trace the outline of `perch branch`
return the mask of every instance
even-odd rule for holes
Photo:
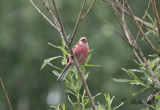
[[[73,51],[69,43],[66,35],[63,27],[62,22],[59,15],[58,11],[56,7],[55,1],[53,0],[52,0],[54,5],[55,9],[58,19],[58,20],[60,23],[62,33],[63,37],[64,38],[67,45],[71,54],[74,56],[73,59],[73,61],[75,65],[77,70],[82,82],[84,89],[85,89],[89,99],[92,107],[94,109],[92,110],[96,110],[96,107],[91,94],[87,84],[85,80],[81,69],[79,63],[78,63],[74,53],[73,52]],[[85,4],[84,2],[83,4]],[[83,8],[83,5],[82,6]]]
[[[76,58],[70,45],[66,34],[61,20],[59,13],[56,6],[55,0],[52,0],[55,10],[57,16],[58,22],[56,21],[54,25],[45,15],[44,15],[32,1],[32,0],[29,1],[32,3],[32,4],[37,10],[47,21],[48,22],[55,28],[56,28],[65,41],[68,47],[70,52],[74,57],[73,56],[73,61],[76,67],[82,82],[84,89],[85,89],[89,99],[92,107],[94,109],[92,110],[96,110],[96,107],[91,94],[87,84],[82,73],[79,63],[78,63]],[[48,5],[48,2],[43,2],[43,3],[47,9],[47,11],[51,11],[50,10]],[[55,25],[57,23],[59,24],[59,28],[61,29],[57,29]],[[52,15],[52,13],[50,12],[49,13]]]

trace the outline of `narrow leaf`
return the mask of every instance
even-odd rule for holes
[[[52,72],[55,74],[53,75],[59,76],[60,74],[60,73],[54,70]]]
[[[134,93],[131,95],[135,96],[143,92],[149,88],[143,88]]]
[[[85,102],[85,106],[89,103],[89,99],[88,98]]]
[[[65,104],[63,104],[62,107],[63,110],[65,110]]]
[[[52,57],[45,60],[44,61],[42,64],[41,69],[41,70],[51,61],[58,58],[62,57],[63,56],[58,56],[56,57]]]
[[[126,79],[122,79],[110,78],[112,79],[116,82],[130,82],[130,80]]]

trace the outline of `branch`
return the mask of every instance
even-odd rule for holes
[[[80,21],[82,21],[87,15],[93,6],[95,4],[96,0],[94,0],[89,8],[86,12],[81,18]]]
[[[128,4],[126,0],[124,0],[126,4],[128,9],[131,16],[135,22],[137,26],[142,34],[144,38],[147,42],[149,45],[158,56],[160,56],[160,54],[151,42],[145,34],[142,29],[139,25],[134,16],[131,10],[129,5]]]
[[[160,35],[160,27],[159,16],[157,11],[156,4],[155,0],[152,0],[152,4],[153,10],[156,20],[159,33]]]
[[[57,28],[56,27],[52,22],[52,21],[47,18],[40,9],[36,6],[32,0],[30,0],[31,3],[35,8],[44,18],[45,20],[46,18],[47,22],[49,22],[51,26],[55,28],[56,30]]]
[[[152,29],[157,32],[158,32],[158,29],[156,28],[150,23],[144,21],[138,17],[134,15],[134,17],[136,20],[137,21],[144,24],[146,26]],[[124,8],[124,12],[128,15],[131,16],[127,9],[124,7],[119,3],[114,5],[116,6],[115,7],[121,10],[121,8]],[[110,0],[101,0],[105,2],[107,2],[110,6],[111,4]]]
[[[149,0],[149,2],[144,14],[144,16],[142,18],[143,21],[140,26],[142,29],[142,27],[144,23],[144,21],[148,13],[149,5],[150,7],[151,0]],[[140,33],[140,30],[138,30],[137,37],[136,38],[136,42]]]
[[[60,29],[60,25],[55,16],[51,10],[50,8],[47,0],[45,0],[45,2],[42,0],[41,1],[46,8],[46,9],[52,18],[54,22],[57,29],[58,31]]]
[[[0,82],[2,87],[5,94],[6,99],[9,107],[9,110],[13,110],[11,104],[6,90],[2,80],[0,76]]]
[[[156,83],[158,88],[160,88],[160,83],[156,76],[155,75],[153,71],[150,67],[148,63],[146,58],[145,57],[142,51],[139,47],[134,38],[130,32],[130,31],[125,22],[124,15],[124,10],[125,12],[124,8],[120,8],[122,9],[122,18],[120,18],[120,14],[116,8],[115,2],[114,4],[111,0],[109,0],[109,4],[110,4],[117,17],[120,24],[121,26],[122,24],[122,28],[124,32],[127,39],[128,40],[123,40],[125,41],[130,45],[135,55],[141,64],[148,69],[153,79],[153,82]],[[129,11],[133,18],[134,15],[131,13],[130,8],[128,4],[126,2],[126,0],[125,0],[123,1],[123,5],[124,3],[124,1],[125,1],[125,2],[127,5],[129,9]],[[140,57],[140,55],[143,59],[143,62]],[[120,37],[123,39],[121,35]],[[121,6],[123,7],[125,6]],[[139,56],[138,54],[139,52]]]
[[[66,33],[65,32],[61,19],[58,11],[56,5],[55,0],[52,0],[55,10],[55,11],[57,15],[58,21],[60,25],[61,30],[59,30],[60,35],[63,36],[64,39],[67,45],[69,45],[69,44]]]
[[[84,0],[82,6],[82,7],[79,14],[77,21],[72,34],[70,41],[70,47],[71,45],[76,32],[78,26],[81,21],[87,16],[94,4],[95,4],[96,0],[94,0],[84,15],[82,17],[82,13],[84,9],[84,6],[86,2],[86,0]]]
[[[86,2],[86,0],[84,0],[79,14],[78,18],[76,23],[71,37],[69,46],[71,47],[72,42],[75,35],[77,29],[80,22],[81,16],[84,9],[84,6]]]

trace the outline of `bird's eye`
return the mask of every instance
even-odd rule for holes
[[[85,41],[85,39],[82,39],[82,41]]]

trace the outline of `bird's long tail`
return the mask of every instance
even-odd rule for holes
[[[60,82],[64,80],[67,75],[68,72],[70,67],[72,66],[66,66],[57,79],[58,82]]]

